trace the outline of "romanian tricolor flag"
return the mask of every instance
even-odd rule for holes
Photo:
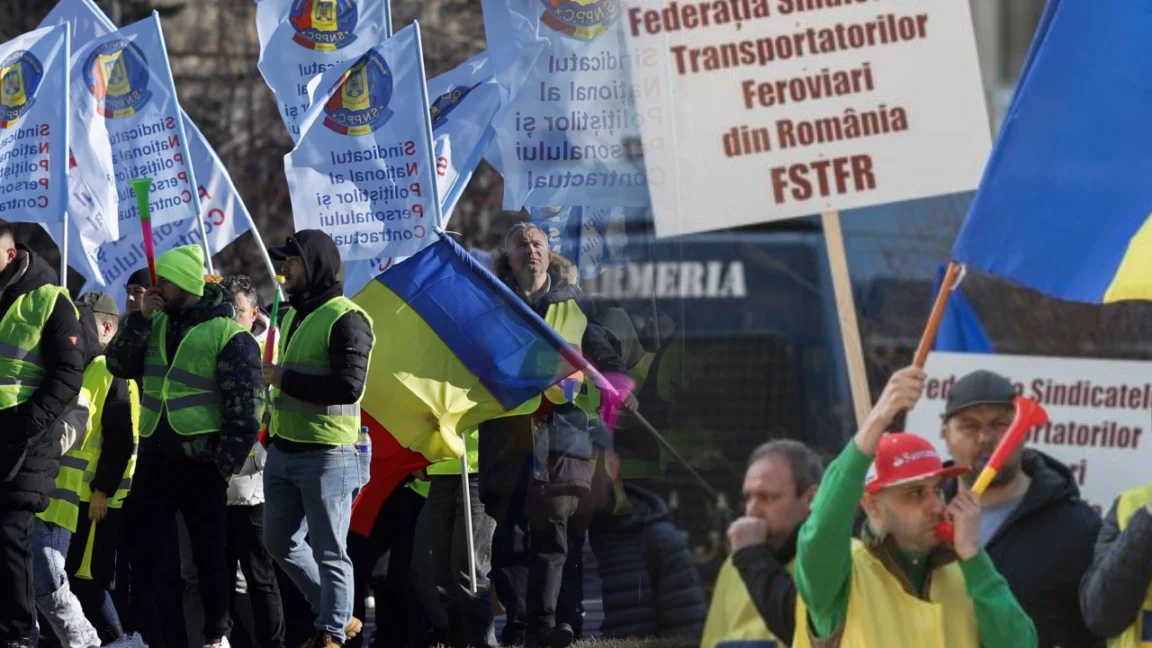
[[[1152,46],[1152,14],[1145,4],[1121,1],[1050,0],[1028,55],[1016,91],[967,218],[953,250],[953,258],[969,266],[1017,282],[1058,298],[1093,303],[1152,298],[1152,120]]]
[[[542,392],[576,372],[567,343],[511,291],[447,235],[377,277],[352,299],[373,317],[376,339],[362,405],[363,421],[370,429],[374,446],[371,481],[359,499],[353,514],[352,530],[367,536],[380,504],[409,473],[436,462],[460,458],[466,449],[460,432],[528,403],[529,409]]]

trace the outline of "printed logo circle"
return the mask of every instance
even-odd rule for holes
[[[33,106],[36,92],[43,78],[43,66],[35,56],[26,50],[21,50],[13,53],[0,62],[0,129],[9,128]]]
[[[147,60],[139,47],[127,40],[115,39],[96,47],[88,57],[83,69],[85,82],[97,101],[97,112],[106,118],[115,119],[133,116],[146,104],[152,93],[148,90],[149,74]]]
[[[395,114],[388,108],[393,92],[393,80],[391,71],[383,57],[374,50],[370,50],[351,68],[337,82],[335,91],[324,107],[325,114],[324,125],[337,133],[355,136],[369,134],[383,126]]]
[[[480,82],[472,86],[460,86],[454,87],[437,97],[431,106],[430,111],[433,131],[447,123],[447,115],[458,106],[469,93],[480,85]]]
[[[355,29],[358,19],[358,9],[355,0],[294,0],[289,15],[289,19],[295,32],[293,41],[305,48],[320,51],[335,51],[345,47],[356,40]]]
[[[605,33],[607,29],[620,15],[620,0],[541,0],[545,8],[545,12],[541,17],[542,22],[555,31],[580,40],[592,40]]]

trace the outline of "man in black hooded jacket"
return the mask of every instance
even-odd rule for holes
[[[36,513],[45,511],[54,488],[61,454],[59,418],[77,397],[83,380],[84,358],[79,345],[81,330],[77,312],[65,289],[57,287],[58,277],[49,265],[25,246],[16,244],[12,226],[0,219],[0,559],[0,646],[30,646],[35,620],[30,541]]]
[[[355,450],[361,427],[359,405],[364,392],[373,342],[372,321],[362,309],[344,296],[339,251],[331,237],[321,230],[303,230],[289,237],[285,245],[268,251],[273,259],[283,261],[282,272],[292,308],[283,319],[279,363],[264,365],[265,380],[274,388],[272,417],[269,429],[271,444],[265,469],[265,539],[267,548],[307,599],[316,615],[314,637],[309,644],[317,648],[332,648],[359,634],[363,622],[352,616],[354,573],[346,545],[353,499],[368,480],[370,457]]]

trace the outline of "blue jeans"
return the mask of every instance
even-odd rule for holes
[[[71,592],[65,564],[72,533],[68,529],[37,519],[34,523],[32,538],[33,586],[37,610],[46,618],[64,648],[84,648],[99,647],[102,643],[95,629],[86,617],[79,601]]]
[[[368,480],[368,455],[358,453],[352,445],[292,453],[283,452],[273,444],[265,468],[265,543],[269,552],[279,563],[307,600],[316,616],[315,628],[321,632],[327,632],[342,642],[346,639],[344,628],[352,617],[354,582],[353,566],[346,545],[351,515],[351,504],[360,489]]]

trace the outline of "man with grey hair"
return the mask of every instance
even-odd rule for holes
[[[796,553],[797,531],[806,519],[823,473],[823,463],[815,452],[799,441],[782,439],[768,442],[758,447],[750,456],[743,486],[745,515],[733,522],[727,532],[733,555],[722,567],[716,586],[701,645],[710,648],[733,642],[775,642],[788,646],[794,633],[797,589],[787,568]]]

